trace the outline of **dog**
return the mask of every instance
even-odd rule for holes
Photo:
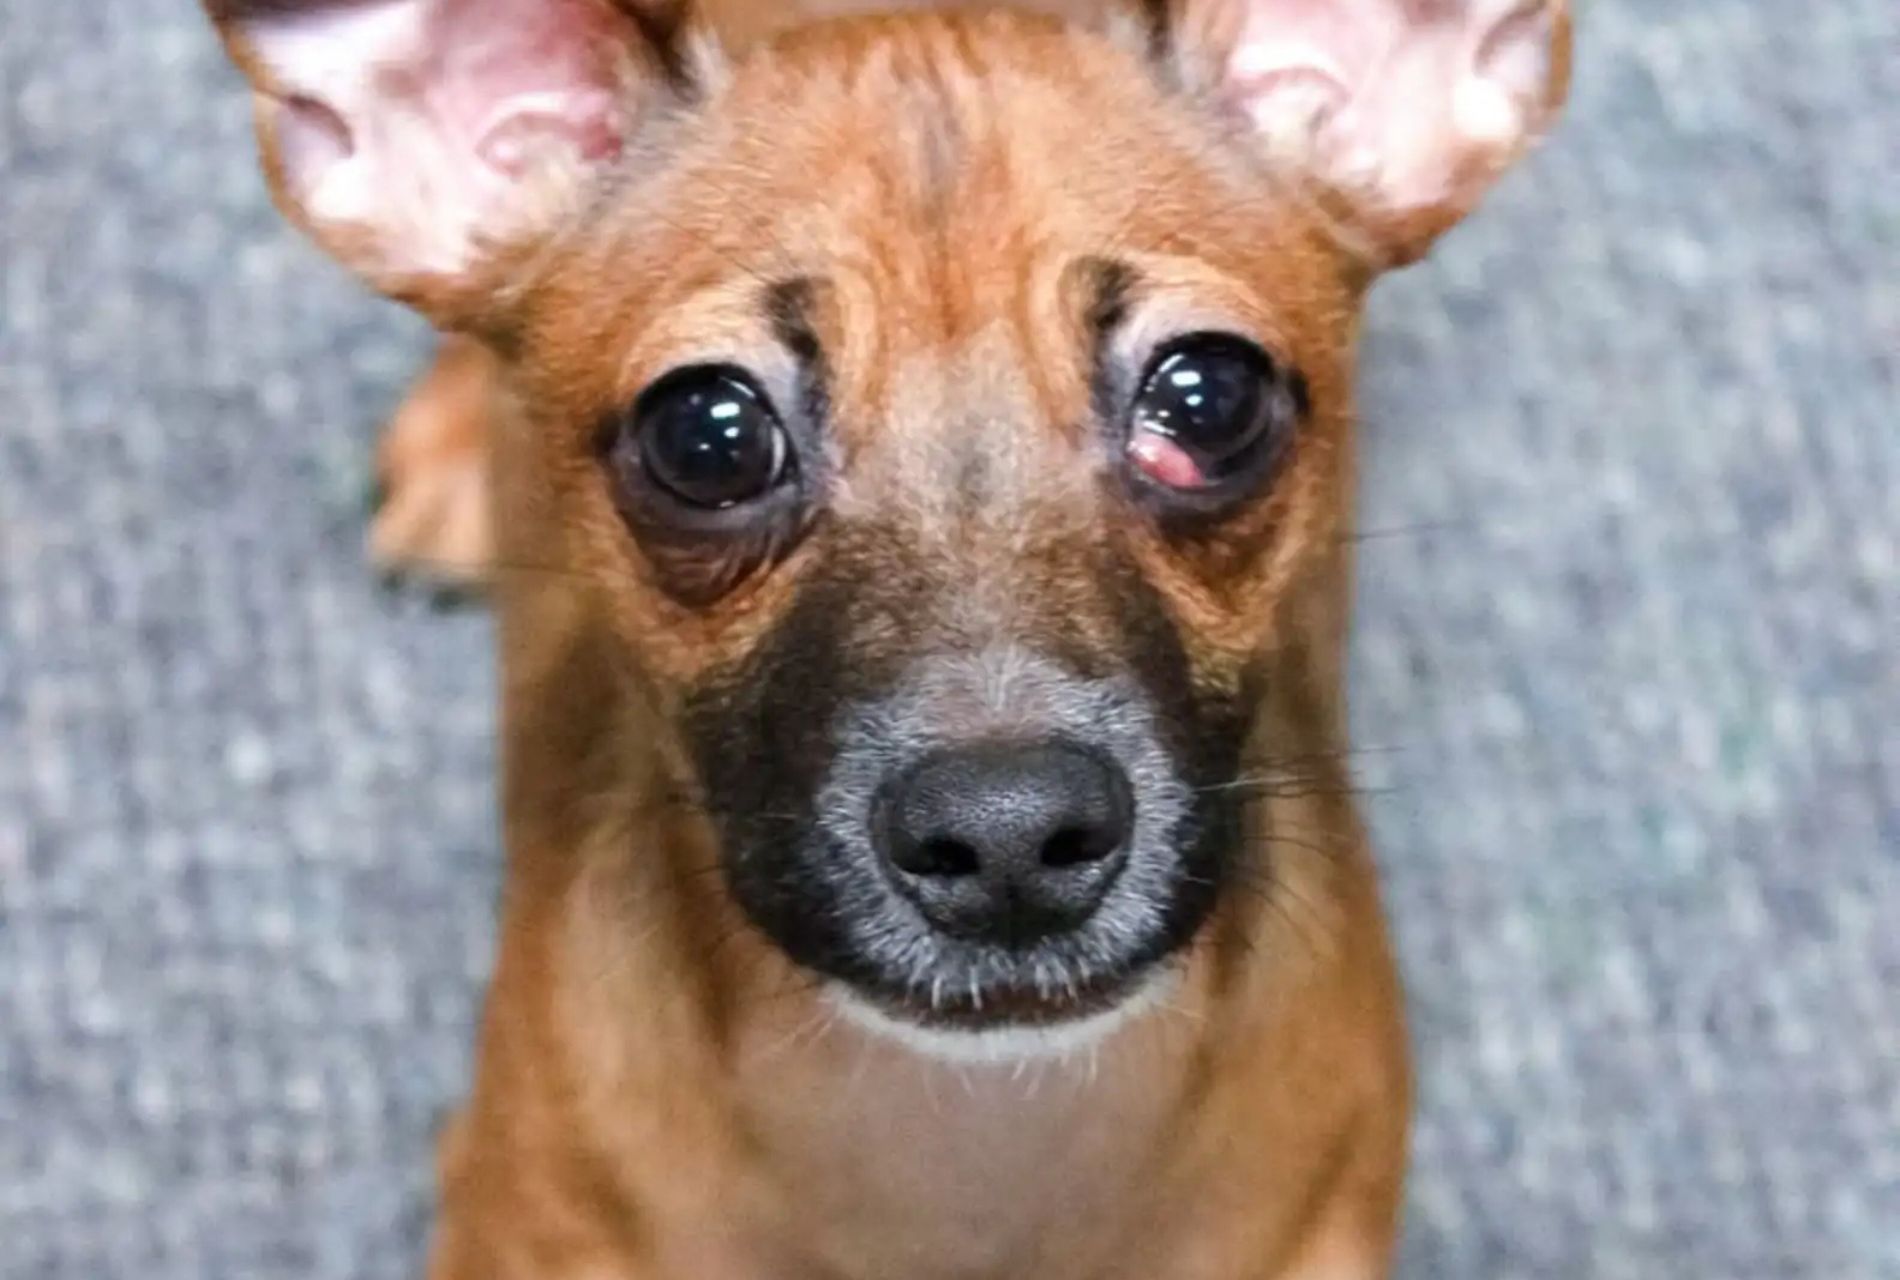
[[[255,95],[265,170],[280,207],[344,265],[454,335],[409,441],[454,505],[493,502],[477,554],[500,620],[507,881],[472,1099],[443,1137],[436,1280],[883,1280],[889,1276],[1059,1280],[1343,1280],[1387,1275],[1397,1227],[1410,1102],[1402,1003],[1349,771],[1341,670],[1350,585],[1353,347],[1369,286],[1423,253],[1550,124],[1568,85],[1569,17],[1562,0],[1168,0],[1080,6],[648,5],[626,0],[207,0]]]

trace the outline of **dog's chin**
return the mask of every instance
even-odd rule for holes
[[[994,985],[988,990],[970,987],[954,998],[941,989],[936,996],[898,995],[845,982],[832,982],[825,987],[826,998],[845,1019],[865,1031],[926,1058],[964,1065],[1005,1065],[1049,1059],[1062,1059],[1093,1051],[1164,1002],[1177,980],[1176,971],[1165,964],[1116,978],[1065,987],[1059,992],[1039,991],[1032,985]]]
[[[734,898],[754,926],[798,968],[817,979],[838,1011],[865,1029],[935,1058],[959,1061],[1008,1061],[1063,1055],[1099,1043],[1154,1005],[1175,981],[1221,898],[1224,824],[1196,823],[1197,838],[1148,850],[1132,859],[1089,919],[1072,930],[1010,944],[954,934],[930,922],[895,888],[867,871],[868,858],[823,840],[738,845],[726,861]]]

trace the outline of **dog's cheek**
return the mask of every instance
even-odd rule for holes
[[[1191,624],[1177,617],[1163,591],[1147,578],[1132,557],[1113,562],[1103,582],[1119,634],[1120,655],[1152,706],[1156,730],[1178,778],[1187,786],[1190,802],[1172,844],[1172,886],[1163,904],[1159,932],[1152,942],[1155,955],[1167,955],[1190,943],[1213,914],[1232,879],[1240,851],[1241,801],[1233,784],[1250,727],[1247,692],[1251,683],[1245,672],[1225,664],[1210,665],[1191,648]]]
[[[824,573],[802,589],[797,600],[745,658],[714,671],[686,697],[683,724],[705,802],[719,832],[729,887],[741,909],[799,964],[836,974],[855,955],[845,934],[846,899],[853,881],[823,837],[814,804],[835,766],[839,749],[834,737],[843,710],[874,698],[883,685],[886,666],[856,636],[854,594]]]
[[[1123,648],[1133,673],[1153,705],[1164,744],[1186,782],[1197,790],[1197,810],[1203,807],[1199,797],[1220,794],[1206,789],[1232,780],[1250,727],[1247,711],[1255,678],[1246,661],[1219,651],[1196,651],[1187,627],[1179,620],[1161,590],[1151,583],[1132,559],[1123,559],[1111,569],[1109,587]]]
[[[798,833],[809,828],[811,800],[830,755],[822,730],[828,687],[836,682],[827,657],[818,644],[791,643],[775,632],[749,658],[711,673],[686,699],[682,726],[696,765],[703,800],[721,836],[726,866],[734,890],[747,910],[783,915],[807,891],[798,858]],[[803,658],[803,680],[793,681],[787,674]],[[795,614],[779,630],[798,626]]]

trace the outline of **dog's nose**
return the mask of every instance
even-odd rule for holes
[[[893,880],[935,926],[954,936],[1020,947],[1079,926],[1093,913],[1124,865],[1134,816],[1129,780],[1119,767],[1100,754],[1064,740],[1025,743],[992,743],[938,750],[897,778],[883,795],[875,833]]]

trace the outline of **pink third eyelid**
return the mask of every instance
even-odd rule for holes
[[[1156,481],[1177,489],[1194,490],[1207,487],[1209,479],[1187,451],[1171,439],[1154,431],[1138,430],[1128,444],[1128,455],[1143,472]]]

